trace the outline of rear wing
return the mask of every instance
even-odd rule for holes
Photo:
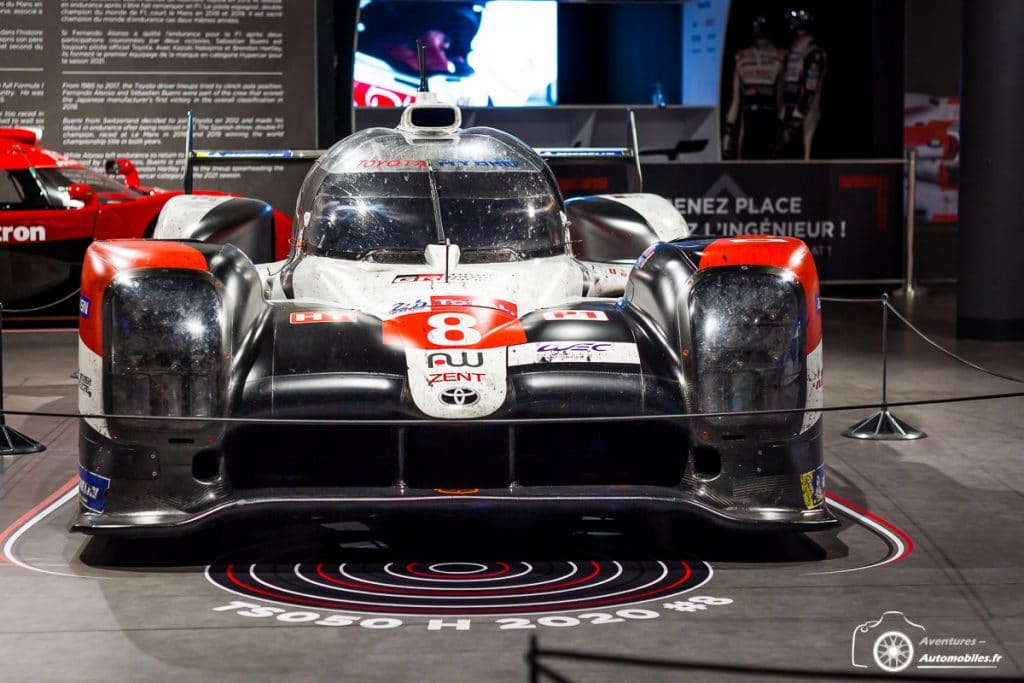
[[[268,164],[295,162],[313,163],[328,150],[320,149],[255,150],[207,150],[194,148],[194,114],[190,109],[187,114],[187,125],[185,144],[184,192],[189,195],[193,190],[194,167],[198,166],[243,163]],[[629,165],[627,180],[630,192],[642,192],[642,176],[635,115],[632,109],[627,109],[627,147],[589,147],[557,147],[535,148],[535,152],[545,160],[561,163],[595,163],[620,162]]]

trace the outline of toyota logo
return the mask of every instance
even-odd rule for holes
[[[474,405],[479,401],[479,394],[475,391],[469,388],[463,387],[454,387],[443,390],[439,397],[441,402],[447,405],[460,407]]]

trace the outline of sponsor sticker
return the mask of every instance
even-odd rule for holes
[[[484,417],[503,406],[508,391],[507,374],[507,342],[492,346],[468,348],[417,348],[408,344],[405,348],[409,394],[417,407],[431,417],[450,418]],[[475,339],[473,327],[432,328],[431,332],[451,334],[451,341],[471,341]],[[454,319],[462,313],[414,313],[396,321],[427,315],[441,323],[470,322]]]
[[[445,275],[438,273],[429,273],[425,274],[404,274],[396,275],[391,282],[396,283],[419,282],[430,282],[441,281]]]
[[[486,373],[474,372],[463,372],[443,372],[429,373],[427,379],[430,386],[440,383],[463,382],[473,382],[477,383],[484,382],[487,376]]]
[[[560,321],[569,320],[576,321],[580,320],[599,321],[603,322],[608,321],[608,315],[603,311],[576,309],[572,310],[562,310],[546,311],[542,313],[544,320],[555,321]]]
[[[443,282],[446,276],[442,273],[414,273],[412,274],[401,274],[397,275],[393,278],[392,283],[433,282]],[[448,277],[448,282],[475,282],[490,279],[493,275],[486,273],[450,273]]]
[[[819,367],[812,370],[809,368],[808,375],[808,386],[810,390],[815,391],[821,390],[823,386],[823,369]]]
[[[86,470],[83,466],[79,464],[79,498],[82,505],[89,510],[96,512],[102,512],[105,504],[105,495],[110,486],[110,479]]]
[[[91,398],[92,396],[92,379],[88,376],[79,371],[79,390]]]
[[[305,312],[293,312],[290,314],[289,321],[292,325],[317,323],[356,323],[356,317],[353,313],[342,311],[309,311]]]
[[[421,310],[430,306],[429,302],[417,299],[414,301],[408,302],[400,301],[393,304],[390,310],[390,314],[394,315],[395,314],[413,311],[417,310]]]
[[[509,347],[508,366],[514,366],[551,363],[597,363],[640,364],[639,355],[635,344],[629,343],[594,341],[561,341],[551,342],[528,343]]]
[[[460,368],[466,367],[477,368],[482,366],[484,362],[483,353],[479,351],[437,351],[426,354],[426,364],[428,368],[439,368],[443,367]]]
[[[80,295],[79,309],[80,317],[84,319],[89,319],[90,313],[91,299],[84,295]]]
[[[518,316],[518,309],[516,304],[510,301],[459,295],[447,295],[445,296],[432,296],[430,300],[430,306],[434,308],[441,307],[464,307],[469,306],[489,308],[494,308],[505,312],[513,316]]]
[[[650,244],[641,254],[638,258],[635,265],[636,268],[642,268],[650,258],[654,254],[657,249],[657,244]]]
[[[442,390],[438,396],[438,400],[443,404],[450,407],[455,407],[472,406],[476,404],[480,401],[480,394],[471,388],[458,386]]]
[[[801,487],[804,502],[806,508],[810,509],[819,505],[824,501],[825,493],[825,474],[823,465],[820,465],[813,470],[800,475]]]
[[[357,161],[357,166],[361,168],[427,168],[428,165],[426,161],[421,159],[362,159]]]
[[[44,226],[0,226],[0,243],[21,242],[39,242],[46,241],[46,230]]]
[[[474,160],[458,159],[442,159],[435,162],[438,168],[519,168],[519,162],[509,159],[478,159]]]

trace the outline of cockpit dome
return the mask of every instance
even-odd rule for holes
[[[421,262],[426,245],[450,243],[460,247],[463,263],[519,260],[567,253],[568,240],[562,200],[550,169],[530,147],[511,135],[490,128],[476,127],[445,135],[418,135],[413,131],[378,128],[361,131],[334,145],[316,164],[302,183],[293,230],[294,248],[301,253],[344,259],[405,263]]]

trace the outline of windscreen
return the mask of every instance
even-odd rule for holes
[[[57,205],[74,208],[72,201],[67,197],[67,186],[71,184],[86,184],[96,193],[101,204],[132,200],[138,198],[141,193],[136,193],[122,183],[111,177],[86,168],[41,168],[36,170],[49,186],[52,201]]]
[[[430,141],[409,141],[392,132],[359,138],[328,154],[307,180],[300,197],[297,224],[303,226],[299,242],[304,253],[336,258],[388,262],[417,262],[428,245],[449,242],[460,247],[463,262],[511,261],[566,253],[565,221],[560,197],[548,170],[532,151],[513,138],[503,139],[478,134]]]

